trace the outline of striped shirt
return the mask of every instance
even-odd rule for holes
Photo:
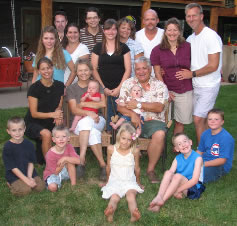
[[[90,34],[87,27],[80,29],[80,42],[86,45],[88,48],[90,52],[90,56],[91,54],[93,49],[96,44],[97,43],[102,42],[103,31],[101,26],[99,26],[99,31],[96,35],[92,35],[91,32]]]

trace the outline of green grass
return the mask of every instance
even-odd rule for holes
[[[85,181],[81,181],[72,189],[69,183],[64,183],[60,191],[56,193],[51,193],[46,190],[39,194],[34,193],[25,197],[15,197],[11,195],[6,185],[4,174],[3,164],[0,160],[0,225],[95,225],[111,225],[106,222],[103,212],[107,205],[107,201],[102,199],[98,179],[99,168],[94,156],[88,150],[86,171],[87,177]],[[141,220],[134,224],[129,223],[129,214],[127,204],[125,198],[121,201],[114,217],[114,221],[113,225],[181,225],[229,225],[227,226],[237,225],[237,172],[236,159],[237,155],[235,149],[235,158],[233,163],[233,167],[230,174],[224,177],[218,182],[207,185],[206,190],[200,199],[192,201],[188,199],[178,200],[171,198],[161,210],[159,214],[154,214],[148,211],[147,208],[149,203],[155,195],[159,186],[149,184],[145,174],[147,163],[147,155],[141,157],[141,181],[145,188],[145,192],[137,196],[138,206],[141,212],[142,216]],[[225,122],[224,127],[237,139],[237,85],[221,87],[220,93],[217,100],[216,106],[225,111]],[[2,151],[3,145],[9,138],[5,130],[6,121],[11,116],[15,115],[24,116],[27,109],[23,108],[7,110],[0,110],[0,154]],[[174,156],[171,152],[171,147],[170,140],[172,131],[170,131],[168,141],[169,154],[166,163],[166,168],[169,167]],[[196,148],[194,126],[190,125],[185,130],[194,143],[193,147]],[[36,166],[37,170],[42,177],[43,167]],[[162,175],[160,163],[157,168],[161,178]]]

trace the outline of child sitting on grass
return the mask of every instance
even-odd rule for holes
[[[80,160],[79,156],[75,151],[71,144],[68,144],[69,138],[69,131],[66,127],[62,126],[55,126],[52,132],[52,139],[55,144],[46,154],[46,167],[44,171],[44,179],[46,183],[47,187],[49,191],[56,192],[61,186],[62,180],[66,180],[70,179],[72,185],[76,185],[76,170],[75,165],[80,164]]]
[[[185,134],[181,133],[177,133],[177,134],[173,136],[172,140],[175,150],[180,153],[173,161],[170,169],[166,171],[161,182],[159,190],[157,195],[152,201],[149,206],[148,210],[155,212],[159,212],[160,209],[171,196],[180,199],[186,196],[192,199],[200,198],[201,193],[206,189],[202,183],[199,179],[199,177],[202,181],[201,169],[203,165],[203,161],[201,156],[193,150],[191,149],[192,141]]]
[[[101,190],[103,191],[102,198],[106,199],[110,199],[107,207],[104,212],[109,222],[113,222],[113,216],[119,202],[122,197],[126,196],[128,203],[129,210],[131,215],[130,221],[133,222],[139,220],[141,216],[139,211],[137,207],[136,198],[137,192],[142,193],[143,191],[143,187],[140,183],[140,172],[139,161],[140,153],[136,146],[135,128],[129,123],[124,123],[120,128],[116,136],[116,145],[110,145],[107,150],[107,183]]]
[[[124,103],[124,100],[120,100],[116,101],[118,105],[124,106],[126,105],[126,101],[129,101],[133,99],[137,101],[138,101],[138,103],[137,108],[133,109],[133,111],[139,115],[143,122],[144,120],[143,113],[141,109],[141,102],[145,102],[146,101],[142,96],[142,90],[140,86],[136,85],[134,85],[131,89],[130,95]],[[116,130],[123,122],[127,121],[131,121],[131,118],[127,116],[122,116],[116,123],[110,122],[110,124],[112,127],[112,128]],[[141,128],[137,128],[136,131],[136,136],[139,137],[141,133]]]
[[[5,176],[9,187],[12,194],[19,196],[27,195],[33,191],[41,192],[46,187],[42,179],[38,176],[36,171],[34,168],[34,163],[36,163],[36,152],[33,144],[28,140],[24,138],[25,127],[25,123],[23,119],[19,117],[13,117],[8,120],[7,125],[7,133],[11,136],[10,140],[5,143],[2,156],[6,172]]]
[[[207,122],[209,129],[203,132],[201,136],[200,143],[199,143],[197,152],[202,155],[204,162],[204,183],[212,182],[217,180],[224,175],[230,172],[232,165],[233,158],[234,154],[234,146],[235,142],[232,136],[222,127],[224,123],[224,112],[219,109],[213,109],[208,112],[207,118]]]
[[[101,101],[101,94],[99,92],[99,85],[98,81],[94,80],[90,80],[88,85],[88,89],[86,93],[83,94],[80,100],[80,102],[90,102],[92,101],[97,102]],[[70,127],[69,131],[73,131],[75,130],[79,120],[83,118],[82,116],[76,115],[73,120],[71,128]],[[82,109],[84,110],[93,111],[97,114],[98,114],[98,109],[93,108],[83,107]]]

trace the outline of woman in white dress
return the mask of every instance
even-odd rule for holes
[[[104,212],[109,222],[112,222],[114,213],[121,198],[125,196],[128,202],[128,205],[131,216],[130,221],[133,222],[139,220],[141,216],[139,211],[137,207],[136,198],[137,192],[142,193],[143,191],[143,187],[140,183],[140,170],[139,161],[140,153],[136,146],[136,131],[134,127],[129,123],[124,123],[120,128],[117,134],[116,139],[116,145],[110,145],[107,150],[107,183],[101,190],[103,191],[102,198],[106,199],[110,199],[107,207]]]
[[[77,58],[84,58],[89,59],[89,51],[86,45],[83,44],[79,42],[79,30],[78,26],[74,23],[70,23],[66,28],[65,30],[66,38],[65,37],[63,44],[62,42],[63,48],[64,48],[69,52],[74,63],[79,59]],[[69,68],[66,68],[64,76],[64,79],[66,82],[70,73],[70,72]],[[78,80],[76,76],[73,82],[74,83],[76,83]]]

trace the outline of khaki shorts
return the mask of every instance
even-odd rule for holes
[[[193,95],[193,91],[191,90],[192,91],[188,91],[182,94],[181,94],[171,91],[174,95],[175,96],[174,101],[174,120],[180,123],[185,124],[191,124],[192,122],[192,115],[193,107],[192,103]]]

